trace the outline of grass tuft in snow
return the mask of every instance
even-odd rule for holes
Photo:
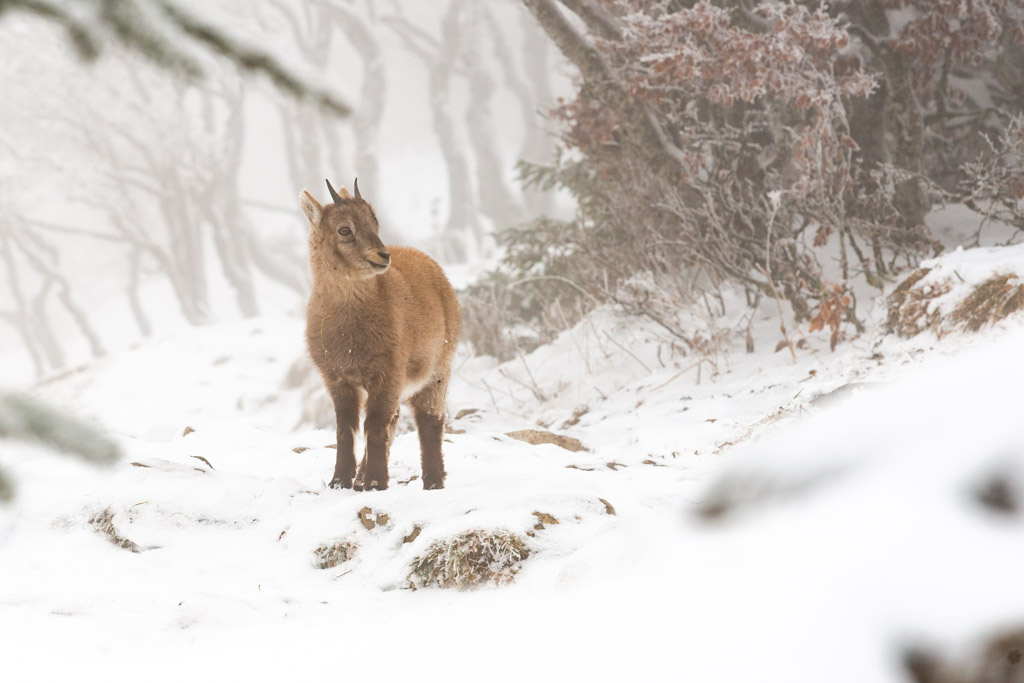
[[[950,317],[951,323],[969,332],[977,332],[988,325],[993,324],[1024,308],[1024,284],[1020,284],[1018,276],[1013,274],[1002,275],[996,274],[975,287],[973,291],[957,305]]]
[[[107,538],[107,540],[121,548],[137,553],[141,551],[140,547],[133,541],[120,534],[114,524],[114,518],[115,514],[112,508],[108,507],[91,516],[88,522],[96,532]]]
[[[888,314],[886,324],[887,330],[891,333],[896,333],[905,338],[910,338],[928,329],[934,329],[941,319],[939,310],[931,305],[933,301],[949,292],[950,288],[948,284],[917,287],[918,283],[929,274],[930,269],[921,268],[912,272],[888,297]]]
[[[529,556],[529,550],[520,536],[506,530],[489,531],[475,528],[452,538],[435,541],[423,556],[415,558],[411,566],[410,580],[413,588],[434,586],[442,588],[475,589],[488,585],[505,585],[511,583],[521,567],[521,563]]]
[[[314,552],[314,564],[317,568],[324,569],[332,568],[350,560],[355,556],[357,545],[347,540],[334,540],[336,541],[327,542],[316,548]]]
[[[887,330],[908,339],[930,329],[939,337],[954,331],[975,333],[1015,313],[1024,309],[1024,285],[1017,274],[995,274],[974,286],[950,311],[939,300],[952,296],[953,282],[947,279],[935,280],[935,276],[922,283],[932,270],[923,268],[913,271],[888,297]]]

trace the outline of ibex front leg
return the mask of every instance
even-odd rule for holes
[[[356,490],[385,490],[388,485],[388,453],[392,433],[392,425],[398,409],[398,400],[390,395],[369,395],[364,430],[366,437],[366,455],[356,483]]]
[[[354,448],[355,442],[355,433],[358,428],[359,420],[359,398],[355,388],[347,384],[339,384],[331,387],[331,396],[335,408],[337,424],[336,459],[336,464],[333,478],[330,484],[330,488],[352,488],[356,468]]]

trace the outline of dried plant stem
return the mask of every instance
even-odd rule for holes
[[[795,352],[795,347],[788,334],[783,311],[781,298],[776,288],[770,273],[758,265],[756,267],[766,278],[773,293],[773,297],[777,304],[778,311],[780,318],[780,329],[786,343],[791,353],[794,364],[797,359]]]
[[[717,366],[710,358],[701,358],[696,362],[685,367],[661,384],[650,390],[655,391],[660,390],[680,377],[691,369],[697,368],[698,372],[698,384],[700,384],[700,368],[702,364],[706,362],[710,364],[713,369],[717,370]]]

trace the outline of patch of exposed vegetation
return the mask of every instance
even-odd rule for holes
[[[888,313],[886,325],[887,331],[908,338],[915,336],[928,329],[935,329],[941,318],[939,311],[931,305],[933,301],[949,292],[950,288],[948,282],[921,287],[916,287],[931,271],[927,269],[916,269],[888,296]]]
[[[115,545],[119,547],[135,553],[141,552],[141,548],[133,541],[124,536],[119,532],[114,524],[114,518],[115,514],[112,508],[108,507],[91,516],[88,522],[96,532],[102,535]]]
[[[962,299],[948,315],[944,315],[933,302],[951,292],[951,284],[947,281],[923,285],[919,284],[930,271],[926,269],[917,269],[889,295],[888,315],[886,326],[888,331],[908,338],[930,329],[939,337],[955,331],[975,333],[1015,313],[1024,309],[1024,285],[1017,274],[996,274],[974,287],[970,294]]]
[[[950,316],[950,323],[966,331],[977,332],[987,326],[995,323],[1024,308],[1024,286],[1016,274],[1001,275],[997,274],[976,286],[972,293],[960,302]]]
[[[355,555],[357,548],[356,544],[346,540],[333,540],[335,541],[326,542],[317,547],[314,551],[314,564],[317,568],[324,569],[329,569],[352,559]]]
[[[435,541],[422,556],[417,557],[413,560],[409,577],[413,589],[432,586],[443,588],[474,589],[489,585],[505,585],[511,583],[521,567],[521,563],[529,556],[530,552],[521,537],[507,530],[489,531],[475,528],[454,537]]]

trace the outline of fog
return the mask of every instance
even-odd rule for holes
[[[216,2],[202,7],[210,17],[278,55],[284,63],[335,92],[353,108],[347,117],[280,91],[264,77],[243,73],[228,61],[203,54],[205,77],[191,80],[117,44],[106,45],[96,62],[82,61],[58,24],[15,12],[0,22],[0,143],[4,152],[0,166],[0,279],[0,347],[5,383],[22,386],[177,327],[300,308],[310,280],[305,260],[306,227],[296,204],[300,188],[326,197],[325,178],[349,187],[358,176],[362,193],[374,203],[385,241],[417,246],[453,269],[453,280],[465,282],[494,256],[492,233],[543,213],[569,213],[568,201],[523,190],[515,169],[518,161],[550,162],[555,144],[543,115],[571,85],[570,72],[525,10],[515,1],[494,0],[483,3],[360,2],[356,3]]]

